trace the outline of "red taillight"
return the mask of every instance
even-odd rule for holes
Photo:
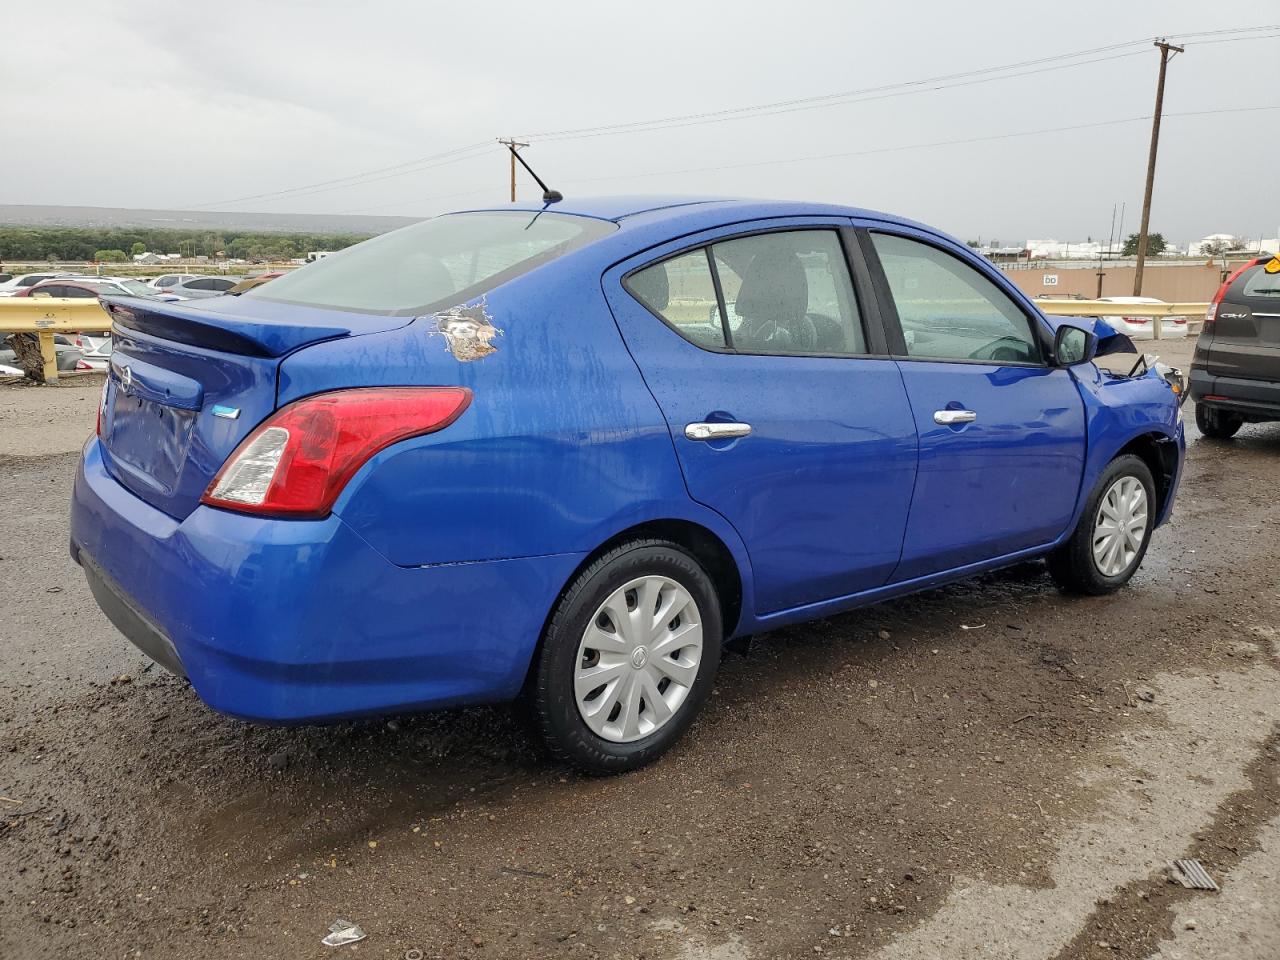
[[[1261,257],[1245,263],[1226,278],[1217,291],[1206,311],[1202,332],[1211,330],[1215,322],[1218,308],[1228,289],[1232,284],[1242,273],[1267,259]]]
[[[471,390],[458,387],[390,387],[349,389],[316,395],[283,407],[254,430],[227,460],[201,499],[203,503],[235,511],[293,517],[319,517],[326,516],[347,482],[377,452],[396,442],[441,430],[455,421],[470,404]]]
[[[1150,323],[1150,319],[1145,317],[1123,317],[1122,319],[1127,323],[1139,325],[1145,325]]]

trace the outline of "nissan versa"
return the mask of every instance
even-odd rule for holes
[[[1176,375],[1141,362],[1130,377],[1107,373],[1090,361],[1124,339],[1102,324],[1050,322],[989,263],[938,231],[894,217],[838,206],[748,201],[611,199],[447,214],[377,238],[236,296],[185,304],[106,296],[115,343],[95,436],[86,444],[74,491],[70,546],[103,610],[126,636],[222,712],[264,722],[301,723],[524,697],[553,754],[591,772],[625,771],[657,757],[687,729],[709,695],[725,640],[812,619],[1042,555],[1062,588],[1101,595],[1127,583],[1173,504],[1185,449]]]

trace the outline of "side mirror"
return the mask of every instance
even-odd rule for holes
[[[1090,361],[1096,356],[1098,341],[1094,334],[1079,327],[1063,324],[1057,328],[1054,342],[1053,357],[1055,365],[1064,367]]]

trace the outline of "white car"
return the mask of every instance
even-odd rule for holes
[[[1148,316],[1108,316],[1101,318],[1118,331],[1127,335],[1133,340],[1154,340],[1155,319]],[[1184,316],[1161,317],[1161,339],[1182,339],[1188,335],[1188,318]],[[1156,298],[1135,296],[1099,297],[1100,302],[1123,304],[1160,304],[1166,302]]]
[[[192,279],[198,275],[186,273],[172,273],[158,276],[148,282],[148,285],[159,292],[166,292],[169,287],[189,279]]]
[[[0,297],[12,296],[20,291],[46,280],[66,276],[66,272],[46,272],[44,273],[31,273],[14,276],[10,279],[0,283]]]

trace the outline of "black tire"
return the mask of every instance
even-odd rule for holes
[[[723,636],[721,608],[715,587],[704,569],[692,555],[674,543],[658,540],[639,540],[620,545],[597,558],[575,578],[556,605],[537,652],[526,691],[529,713],[552,756],[590,775],[610,775],[634,770],[658,758],[686,732],[710,693],[720,659]],[[657,574],[678,582],[696,602],[703,630],[703,645],[697,674],[687,694],[670,719],[648,736],[629,742],[614,742],[593,732],[579,711],[574,690],[574,675],[584,632],[593,616],[610,594],[633,579]]]
[[[1060,588],[1066,592],[1093,595],[1103,595],[1113,592],[1128,582],[1141,563],[1149,545],[1157,508],[1153,477],[1147,464],[1138,456],[1127,454],[1118,457],[1109,464],[1090,494],[1077,525],[1070,538],[1047,558],[1050,573]],[[1104,495],[1119,479],[1131,475],[1142,484],[1147,498],[1146,524],[1141,545],[1128,565],[1115,576],[1103,575],[1093,556],[1093,537],[1096,518]]]
[[[1204,436],[1214,439],[1224,440],[1233,437],[1243,424],[1243,419],[1239,416],[1213,407],[1202,402],[1197,402],[1195,413],[1197,427]]]

